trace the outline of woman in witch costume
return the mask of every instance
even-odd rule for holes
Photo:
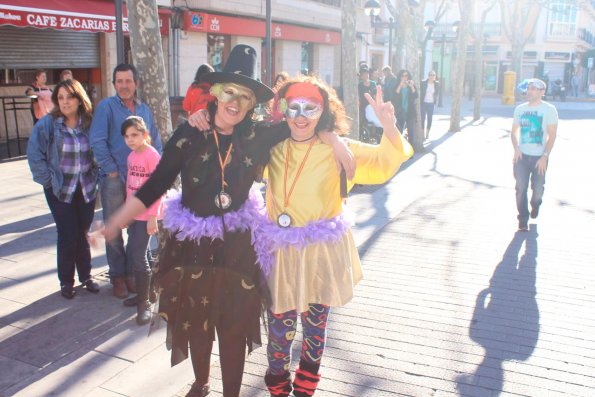
[[[290,135],[287,124],[255,124],[251,117],[256,104],[266,102],[273,97],[273,92],[255,79],[256,53],[252,46],[238,45],[233,48],[223,71],[205,74],[201,81],[212,84],[211,92],[216,100],[207,107],[212,122],[210,130],[200,133],[186,122],[177,129],[165,147],[161,161],[151,177],[130,201],[109,220],[103,232],[108,240],[119,226],[127,223],[137,214],[143,212],[171,186],[177,175],[181,173],[182,193],[171,197],[165,202],[163,227],[167,234],[160,250],[159,268],[155,276],[160,293],[158,314],[167,321],[167,347],[172,350],[171,363],[175,365],[187,358],[189,348],[196,380],[187,396],[200,397],[209,394],[210,356],[216,332],[218,337],[224,397],[239,397],[247,346],[249,352],[261,344],[259,323],[263,301],[267,295],[263,273],[254,250],[251,231],[264,215],[264,204],[261,193],[251,187],[268,160],[270,148]]]
[[[288,81],[278,92],[280,111],[284,113],[291,132],[290,137],[274,147],[267,167],[269,179],[266,194],[267,223],[256,229],[256,250],[260,246],[273,248],[272,265],[262,258],[263,266],[272,268],[267,281],[273,301],[268,313],[268,328],[269,338],[267,350],[269,367],[264,380],[272,397],[287,397],[292,390],[295,397],[313,396],[320,379],[319,369],[325,345],[327,321],[331,306],[340,307],[350,301],[353,295],[353,288],[362,278],[359,256],[350,229],[350,222],[343,205],[340,179],[334,170],[334,161],[330,147],[319,143],[317,132],[321,130],[332,130],[338,133],[348,133],[349,126],[344,108],[333,90],[316,77],[302,76]],[[397,128],[392,103],[382,103],[382,90],[378,87],[375,101],[366,93],[366,97],[385,129],[379,146],[347,140],[356,162],[355,176],[348,185],[347,189],[356,184],[377,184],[386,182],[414,152]],[[290,372],[291,348],[299,315],[302,323],[303,340],[299,365],[292,385]]]

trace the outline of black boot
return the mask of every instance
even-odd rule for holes
[[[149,296],[150,273],[136,272],[135,277],[135,281],[137,293],[137,316],[136,321],[138,325],[142,325],[146,324],[150,322],[151,315],[151,311],[150,309],[151,305],[148,298]]]

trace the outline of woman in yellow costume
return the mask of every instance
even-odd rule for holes
[[[293,395],[297,397],[313,396],[320,379],[319,369],[326,341],[326,327],[330,308],[343,306],[352,299],[354,287],[362,278],[360,259],[350,229],[351,224],[341,196],[341,179],[336,169],[332,147],[321,143],[317,131],[327,130],[342,134],[347,133],[350,127],[344,108],[333,90],[316,77],[302,76],[288,81],[279,91],[279,110],[284,113],[292,135],[272,148],[268,167],[268,182],[266,194],[268,222],[256,229],[256,247],[266,247],[271,254],[269,258],[260,258],[262,266],[271,270],[267,281],[271,294],[271,306],[268,313],[268,344],[267,353],[269,366],[265,379],[270,395],[276,397]],[[347,188],[351,188],[354,184],[378,184],[386,182],[414,152],[397,128],[392,103],[382,103],[382,93],[379,87],[374,101],[367,93],[366,97],[384,127],[384,134],[378,147],[348,139],[348,144],[355,157],[357,166],[354,178],[349,182]],[[299,314],[301,318],[303,330],[302,352],[292,385],[290,372],[291,348]]]

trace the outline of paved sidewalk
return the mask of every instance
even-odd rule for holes
[[[445,133],[448,127],[447,108],[438,109],[427,153],[417,156],[387,185],[357,188],[348,201],[357,214],[356,238],[363,261],[365,279],[357,286],[355,299],[343,308],[333,309],[318,396],[414,396],[418,397],[459,396],[595,396],[595,286],[593,238],[595,234],[595,187],[586,161],[595,144],[591,121],[562,119],[559,136],[550,161],[544,203],[538,220],[531,222],[530,232],[517,232],[509,136],[511,107],[506,108],[490,97],[483,106],[494,115],[474,123],[465,118],[463,131],[455,134]],[[103,251],[94,252],[94,271],[103,289],[97,296],[80,289],[72,302],[59,295],[55,267],[55,229],[40,188],[32,182],[25,160],[0,164],[0,325],[0,396],[165,396],[184,396],[193,378],[189,360],[171,369],[162,330],[147,338],[147,328],[134,324],[135,310],[122,307],[121,301],[113,298],[105,276],[107,268]],[[265,348],[258,349],[247,359],[242,397],[265,397],[262,377],[266,367]],[[218,359],[213,357],[213,396],[222,397]],[[469,103],[464,102],[464,114],[469,114]]]

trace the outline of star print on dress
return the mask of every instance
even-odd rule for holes
[[[181,325],[183,326],[183,330],[186,331],[190,328],[190,323],[187,321],[186,321]]]
[[[203,131],[203,135],[205,140],[207,139],[210,132],[208,131]]]
[[[206,307],[209,302],[208,298],[205,296],[203,296],[201,300],[201,304]]]
[[[252,160],[252,159],[246,156],[244,160],[243,159],[243,163],[244,163],[246,167],[251,167],[253,165]]]
[[[210,153],[206,152],[201,156],[201,157],[203,161],[203,162],[207,162],[209,159],[211,155]]]

